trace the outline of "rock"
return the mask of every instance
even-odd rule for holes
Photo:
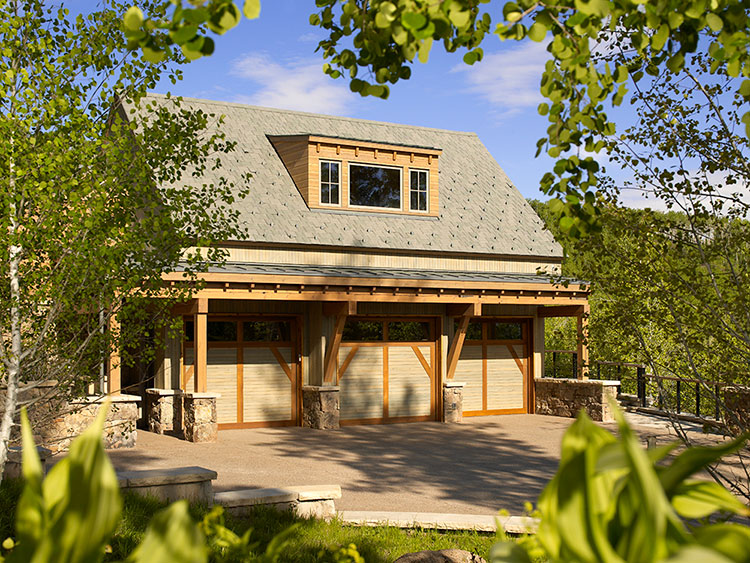
[[[397,559],[394,563],[487,563],[485,559],[473,553],[464,550],[456,549],[445,549],[447,550],[431,551],[427,550],[403,555]]]

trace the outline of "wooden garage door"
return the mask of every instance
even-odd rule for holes
[[[340,415],[342,424],[368,424],[434,420],[436,409],[436,369],[437,348],[435,334],[435,322],[431,319],[408,320],[396,319],[355,319],[346,322],[342,343],[339,350],[337,379],[340,387]]]
[[[530,370],[529,320],[489,319],[481,321],[477,319],[469,323],[465,341],[457,364],[454,380],[466,383],[463,393],[463,414],[468,416],[521,413],[528,412],[528,382]]]
[[[219,393],[221,397],[217,401],[217,416],[220,429],[294,425],[298,417],[298,366],[296,360],[296,324],[294,319],[221,318],[209,317],[207,324],[207,391]],[[186,321],[186,340],[184,350],[184,366],[183,389],[192,389],[193,363],[192,321]]]

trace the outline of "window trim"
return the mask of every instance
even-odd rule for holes
[[[325,207],[338,208],[342,207],[343,195],[342,162],[341,160],[327,159],[318,159],[318,204]],[[338,203],[324,203],[322,200],[322,186],[323,182],[322,173],[322,167],[323,163],[333,164],[337,164],[339,168],[338,195]],[[332,182],[324,182],[330,184]]]
[[[347,161],[347,173],[348,207],[354,209],[375,210],[387,212],[401,212],[405,211],[404,206],[404,167],[351,161]],[[378,168],[395,169],[399,171],[399,208],[357,205],[352,203],[351,199],[352,195],[351,182],[351,166],[356,166]]]
[[[414,213],[429,214],[430,210],[430,173],[429,169],[419,168],[414,168],[408,167],[409,177],[408,193],[409,207],[409,211]],[[425,192],[425,199],[426,207],[424,210],[412,208],[411,203],[412,188],[411,181],[411,171],[418,172],[424,172],[426,176]],[[420,192],[418,189],[414,191]]]

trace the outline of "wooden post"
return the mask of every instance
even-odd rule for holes
[[[107,392],[111,395],[117,395],[121,394],[121,360],[119,352],[119,347],[115,341],[119,338],[120,328],[120,324],[114,313],[110,318],[108,324],[108,328],[110,332],[110,336],[115,343],[115,345],[109,356],[107,364],[108,379],[107,384]]]
[[[208,299],[202,298],[197,300],[197,310],[194,316],[194,392],[207,392],[207,327]]]
[[[449,305],[446,309],[446,314],[450,317],[455,316],[459,316],[459,320],[458,327],[454,335],[448,352],[447,361],[446,380],[452,380],[454,376],[457,365],[463,346],[470,319],[473,317],[481,316],[481,303],[471,303],[466,305],[457,305],[453,306]]]
[[[590,306],[587,304],[582,307],[581,311],[577,316],[577,379],[588,380],[589,376],[588,371],[589,367],[588,338],[588,318],[590,311]]]
[[[342,340],[344,327],[348,316],[356,314],[357,306],[356,302],[332,302],[324,303],[322,313],[327,316],[335,316],[334,332],[328,343],[324,361],[324,370],[323,377],[324,383],[329,383],[334,382],[336,372],[339,349]]]

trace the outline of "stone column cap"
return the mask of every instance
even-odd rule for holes
[[[606,380],[588,379],[566,378],[558,378],[545,377],[541,378],[535,378],[535,381],[553,382],[579,384],[598,384],[604,386],[620,386],[621,382],[618,380]]]
[[[449,380],[450,381],[444,381],[443,383],[444,387],[449,388],[461,388],[466,386],[466,382],[462,382]]]
[[[303,391],[307,390],[312,391],[340,391],[340,386],[328,386],[306,385],[302,386]]]
[[[182,391],[178,389],[169,389],[151,388],[146,389],[146,393],[152,395],[166,396],[170,396],[182,394]]]
[[[182,395],[189,398],[196,399],[217,399],[221,397],[221,393],[209,392],[182,392]]]

